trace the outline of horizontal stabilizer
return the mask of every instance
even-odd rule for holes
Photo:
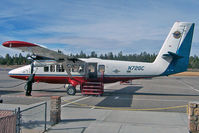
[[[179,56],[178,54],[168,51],[168,53],[167,54],[163,54],[162,58],[163,56],[163,58],[168,57],[172,57],[174,59],[178,59],[183,58],[183,56]]]

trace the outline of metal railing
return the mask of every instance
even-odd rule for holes
[[[17,133],[23,132],[30,132],[27,130],[36,130],[40,132],[45,132],[47,129],[47,102],[43,102],[38,104],[37,104],[28,108],[21,110],[20,107],[17,109]]]

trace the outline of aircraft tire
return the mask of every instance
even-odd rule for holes
[[[76,93],[76,88],[73,86],[68,86],[67,90],[67,94],[70,95],[75,95]]]

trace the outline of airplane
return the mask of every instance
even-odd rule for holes
[[[20,50],[31,53],[31,57],[33,60],[31,64],[9,71],[8,74],[10,77],[25,80],[27,80],[26,89],[26,95],[29,96],[31,95],[32,87],[32,83],[37,82],[55,83],[62,84],[69,84],[66,91],[68,95],[76,95],[76,86],[89,82],[94,86],[96,82],[105,83],[112,83],[120,81],[125,81],[137,79],[147,78],[151,78],[159,76],[166,76],[177,73],[183,72],[187,70],[194,29],[194,23],[186,22],[175,22],[161,48],[156,58],[153,63],[139,62],[124,61],[108,60],[104,60],[97,58],[77,58],[66,55],[62,53],[51,50],[41,45],[20,41],[5,41],[2,45],[6,47]],[[98,94],[104,94],[102,92]]]

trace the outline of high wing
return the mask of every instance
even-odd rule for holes
[[[13,48],[15,49],[22,50],[24,52],[29,52],[36,56],[46,57],[49,58],[53,59],[57,61],[65,59],[72,60],[70,59],[73,59],[68,56],[61,53],[59,53],[55,51],[48,49],[43,46],[27,42],[19,41],[7,41],[2,44],[2,45],[9,48]]]
[[[24,52],[28,52],[33,53],[31,54],[37,57],[41,57],[48,58],[55,60],[59,63],[63,63],[64,64],[63,66],[66,70],[68,74],[69,77],[73,77],[72,76],[67,66],[67,64],[78,62],[83,62],[83,61],[78,59],[78,58],[71,57],[63,54],[64,53],[59,53],[55,51],[48,49],[43,46],[27,42],[21,41],[7,41],[2,44],[2,45],[9,48],[13,48],[15,49],[22,50]]]

